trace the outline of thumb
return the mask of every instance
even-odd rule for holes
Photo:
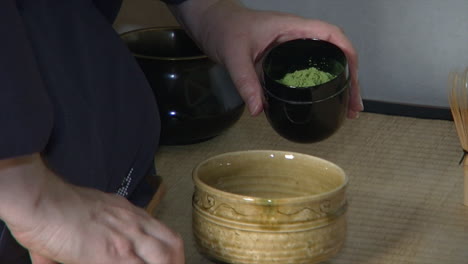
[[[32,264],[59,264],[59,263],[44,257],[40,255],[33,252],[30,252],[30,256]]]
[[[254,116],[258,115],[263,109],[262,102],[262,89],[255,67],[255,63],[248,53],[241,49],[242,44],[231,50],[230,54],[234,56],[225,56],[224,64],[229,72],[230,76],[240,95],[246,104],[251,115]]]

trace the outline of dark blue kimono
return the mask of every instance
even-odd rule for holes
[[[120,8],[121,0],[0,0],[0,116],[0,159],[40,152],[50,168],[71,183],[94,188],[123,195],[142,207],[151,195],[150,190],[142,184],[142,179],[154,169],[154,155],[157,148],[159,136],[159,115],[152,91],[134,59],[111,26]],[[18,264],[29,263],[27,252],[18,245],[0,222],[0,264]],[[171,4],[178,4],[181,0],[167,1]]]

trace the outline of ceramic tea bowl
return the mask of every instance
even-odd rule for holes
[[[344,242],[346,234],[346,211],[347,205],[345,192],[348,182],[348,178],[342,169],[331,162],[309,155],[291,152],[264,150],[227,153],[212,157],[200,163],[193,171],[193,178],[195,186],[193,198],[193,217],[192,228],[198,250],[208,258],[218,263],[257,264],[291,264],[318,263],[329,259],[339,252]]]
[[[271,125],[278,134],[289,140],[302,143],[310,143],[320,141],[327,138],[336,132],[342,124],[346,116],[349,94],[349,71],[346,57],[342,50],[329,42],[313,39],[297,39],[277,45],[268,51],[263,62],[264,107],[266,116]],[[299,87],[279,82],[286,74],[311,68],[312,67],[335,76],[330,81],[311,86]]]

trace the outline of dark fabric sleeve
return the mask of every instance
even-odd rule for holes
[[[98,9],[108,21],[112,24],[115,20],[120,10],[122,3],[123,0],[94,0],[95,5]]]
[[[185,0],[160,0],[166,3],[167,4],[171,5],[175,5],[182,4],[180,3],[187,1]]]
[[[36,63],[34,55],[15,0],[0,0],[0,34],[2,38],[0,45],[0,159],[39,152],[44,149],[50,135],[53,122],[53,111]]]

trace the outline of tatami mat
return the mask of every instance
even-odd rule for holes
[[[453,122],[436,120],[430,120],[362,113],[358,120],[347,120],[338,133],[323,142],[312,144],[296,144],[281,138],[270,127],[263,115],[255,118],[245,114],[237,124],[222,135],[205,142],[183,146],[162,146],[156,157],[158,172],[164,179],[168,191],[155,215],[173,229],[182,234],[185,241],[187,264],[211,263],[197,253],[193,244],[191,229],[191,198],[193,190],[191,171],[197,163],[213,155],[231,151],[255,149],[275,149],[305,153],[327,159],[341,166],[350,177],[350,184],[347,192],[349,201],[348,222],[348,236],[344,249],[328,263],[372,263],[385,264],[418,263],[468,263],[468,207],[463,207],[463,169],[458,163],[462,153]]]

